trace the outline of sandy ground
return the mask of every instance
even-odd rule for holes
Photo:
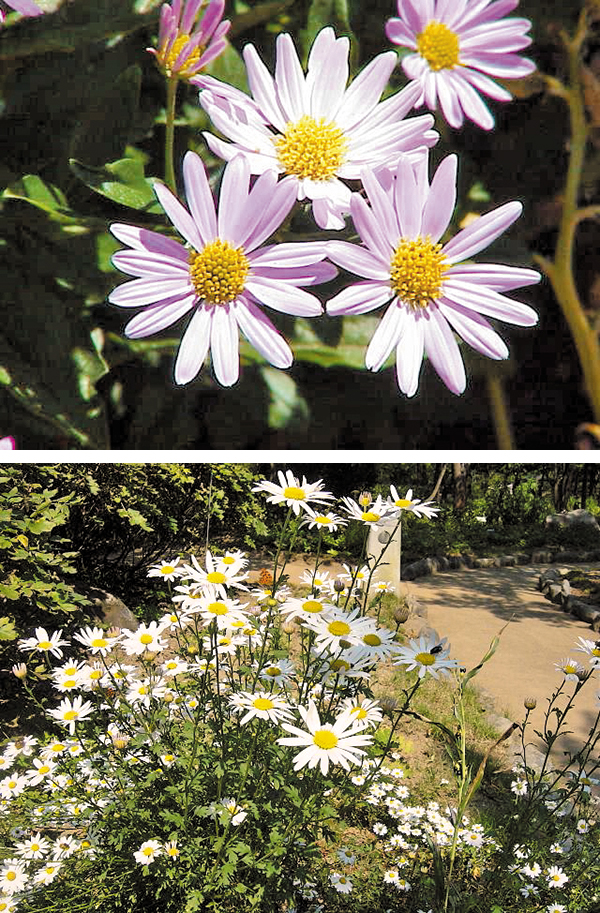
[[[482,659],[495,635],[506,625],[495,654],[473,680],[496,697],[498,710],[515,721],[521,721],[524,715],[523,699],[530,696],[537,698],[537,708],[531,715],[530,740],[539,745],[532,729],[542,727],[548,699],[563,677],[554,664],[566,658],[575,659],[587,668],[587,656],[574,650],[579,637],[595,640],[596,636],[589,626],[546,600],[537,589],[537,580],[544,567],[539,566],[464,570],[440,573],[402,584],[404,591],[413,595],[427,610],[427,624],[449,639],[453,656],[469,669]],[[597,708],[596,692],[600,685],[593,678],[579,695],[577,703],[569,715],[571,735],[562,736],[556,743],[556,758],[564,750],[575,751],[581,746],[596,718]],[[297,583],[309,564],[301,559],[292,561],[286,569],[292,583]],[[335,576],[343,568],[332,562],[321,567]],[[256,580],[258,568],[270,565],[253,561],[251,579]],[[420,624],[412,629],[417,634]],[[571,693],[570,682],[566,690]]]

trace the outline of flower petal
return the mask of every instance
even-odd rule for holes
[[[309,55],[306,79],[306,94],[309,99],[309,112],[315,119],[324,118],[328,123],[337,119],[336,115],[344,96],[349,72],[348,62],[349,42],[347,38],[336,38],[332,28],[323,28],[316,36]]]
[[[249,218],[245,225],[248,233],[244,238],[245,232],[241,232],[239,241],[248,253],[257,248],[278,229],[291,210],[295,202],[297,193],[297,179],[293,176],[287,177],[275,184],[272,172],[269,178],[265,177],[260,187],[260,194],[257,188],[260,178],[255,184],[249,196],[248,205],[256,207],[257,219],[253,226]]]
[[[119,285],[109,294],[108,299],[111,303],[121,307],[139,307],[152,304],[175,297],[183,297],[188,295],[192,288],[189,273],[185,278],[165,279],[166,278],[136,279]]]
[[[384,234],[383,229],[374,216],[373,212],[362,197],[354,193],[351,198],[351,213],[356,229],[362,240],[371,250],[374,255],[384,261],[390,262],[394,252],[391,239]]]
[[[157,232],[121,223],[113,223],[109,228],[112,234],[122,242],[137,250],[151,252],[159,256],[163,256],[181,260],[187,263],[188,259],[188,252],[183,245]]]
[[[272,76],[258,54],[253,45],[247,44],[242,52],[247,71],[248,81],[253,97],[258,103],[264,115],[280,132],[284,132],[288,118],[281,108],[276,92],[275,83]]]
[[[197,154],[190,151],[185,154],[183,165],[183,171],[187,202],[201,238],[204,244],[211,242],[217,237],[217,224],[214,199],[212,194],[203,163]]]
[[[180,344],[175,364],[175,382],[180,385],[188,383],[193,380],[200,370],[206,357],[210,344],[212,315],[214,309],[201,306],[194,313],[185,331]]]
[[[199,230],[190,214],[174,195],[165,185],[155,182],[153,186],[154,191],[161,205],[171,221],[185,240],[189,243],[197,250],[201,250],[204,245]]]
[[[308,113],[308,101],[305,90],[305,78],[291,36],[286,33],[279,35],[276,42],[276,55],[275,80],[278,100],[288,119],[295,122],[301,118],[303,114]]]
[[[422,314],[415,314],[406,308],[402,308],[401,332],[396,351],[396,371],[398,383],[401,391],[408,397],[414,396],[417,391],[424,350],[424,329],[423,325],[425,321]]]
[[[453,278],[444,280],[443,287],[443,295],[449,302],[463,306],[479,313],[499,319],[520,326],[532,326],[537,323],[538,317],[535,311],[527,305],[518,302],[482,285],[476,285]]]
[[[293,362],[293,354],[288,344],[266,315],[252,301],[246,300],[242,296],[233,303],[232,307],[238,324],[241,331],[253,347],[268,361],[276,367],[284,369],[290,367]]]
[[[441,298],[439,304],[440,311],[456,332],[472,347],[483,354],[493,359],[504,359],[508,357],[509,351],[504,341],[483,316],[458,305],[451,305]]]
[[[421,230],[423,235],[430,235],[432,242],[436,243],[446,230],[453,214],[456,200],[457,155],[449,155],[439,165],[432,181],[423,211],[422,224]]]
[[[239,335],[237,323],[233,310],[229,305],[215,306],[211,326],[210,343],[213,368],[218,381],[224,386],[231,386],[236,383],[239,377]]]
[[[392,72],[397,62],[397,56],[394,51],[390,51],[378,55],[360,71],[346,91],[336,116],[336,122],[341,129],[345,131],[350,130],[364,118],[377,104],[388,82]]]
[[[442,249],[442,253],[450,263],[455,263],[472,256],[488,246],[498,237],[521,215],[523,207],[519,201],[511,201],[483,215],[457,233]]]
[[[218,236],[229,241],[235,245],[240,244],[239,237],[245,233],[237,230],[248,194],[250,177],[250,168],[249,164],[243,155],[238,155],[226,165],[221,184],[218,211]]]
[[[394,294],[390,287],[379,282],[365,282],[352,284],[326,303],[326,310],[329,315],[350,314],[354,315],[366,313],[378,308],[390,301]]]
[[[156,254],[143,250],[122,250],[115,253],[111,258],[113,265],[122,271],[131,275],[142,277],[158,276],[184,279],[189,278],[189,267],[187,261],[183,263],[181,259],[164,256],[157,258]]]
[[[271,279],[261,276],[252,276],[246,281],[245,291],[252,295],[255,299],[280,312],[292,315],[309,317],[321,315],[323,311],[319,300],[313,295],[299,288],[286,284],[284,280]]]
[[[368,346],[365,358],[365,366],[372,371],[378,371],[383,365],[392,351],[397,346],[402,330],[403,323],[402,306],[395,300],[387,309],[378,325]]]
[[[188,312],[198,300],[194,292],[186,297],[176,298],[169,302],[163,302],[146,308],[127,323],[124,329],[125,335],[130,338],[142,338],[160,331],[176,322]]]
[[[478,263],[469,263],[451,267],[446,273],[446,277],[472,283],[483,284],[496,291],[502,292],[540,282],[541,274],[531,269],[496,264]]]
[[[354,273],[365,278],[388,282],[390,277],[390,263],[385,264],[369,250],[358,245],[340,241],[326,242],[328,257],[337,264]]]
[[[462,357],[454,335],[448,323],[437,306],[433,305],[428,308],[428,320],[424,321],[424,339],[426,352],[433,366],[447,387],[456,394],[462,394],[466,386],[466,377]]]

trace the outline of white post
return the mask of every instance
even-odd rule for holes
[[[400,593],[401,571],[401,534],[402,524],[397,524],[397,520],[391,520],[370,528],[367,547],[369,556],[376,560],[381,554],[387,543],[386,550],[381,563],[373,573],[372,584],[383,581],[390,582],[396,594]],[[369,566],[373,567],[374,562],[372,559]],[[398,526],[396,532],[392,535],[396,526]]]

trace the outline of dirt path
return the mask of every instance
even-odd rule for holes
[[[537,698],[537,708],[532,714],[531,741],[538,743],[532,728],[541,728],[548,699],[563,677],[554,664],[566,658],[575,659],[587,668],[587,657],[574,649],[579,637],[597,639],[590,627],[546,600],[537,589],[537,578],[544,568],[539,566],[464,570],[440,573],[402,584],[404,592],[412,594],[427,609],[427,624],[449,639],[453,656],[469,669],[475,666],[486,652],[492,639],[508,621],[495,654],[474,679],[497,699],[498,710],[518,722],[524,716],[523,699],[530,696]],[[599,677],[596,685],[593,679],[580,694],[576,705],[569,717],[572,734],[557,740],[555,756],[560,759],[562,750],[578,750],[596,719],[597,705],[596,692],[600,686]],[[303,572],[311,563],[297,558],[286,567],[291,583],[298,583]],[[341,565],[331,562],[322,566],[334,576],[342,570]],[[252,562],[252,578],[256,578],[258,568],[269,565]],[[586,566],[597,571],[597,564]],[[416,634],[420,624],[412,627]]]

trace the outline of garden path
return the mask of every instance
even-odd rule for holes
[[[413,595],[427,611],[427,625],[450,640],[453,656],[470,669],[482,659],[494,637],[508,621],[496,653],[477,675],[475,681],[494,696],[499,711],[515,721],[520,721],[524,716],[523,699],[531,695],[537,699],[537,707],[530,716],[534,727],[541,728],[549,696],[561,681],[563,675],[555,669],[554,663],[569,657],[587,667],[587,656],[574,650],[579,637],[595,640],[597,636],[588,625],[546,600],[537,589],[537,579],[544,567],[537,565],[486,569],[468,569],[439,573],[402,584],[404,592]],[[560,758],[563,750],[577,750],[585,740],[596,717],[596,688],[591,681],[578,697],[578,702],[569,717],[571,734],[557,740],[555,757]],[[298,583],[303,572],[311,564],[300,558],[289,563],[286,569],[292,583]],[[331,563],[322,565],[334,575],[343,570],[341,566]],[[408,633],[417,634],[421,626],[417,624],[408,623]],[[598,565],[561,565],[561,567],[589,567],[597,571]],[[537,742],[531,727],[530,738]]]

